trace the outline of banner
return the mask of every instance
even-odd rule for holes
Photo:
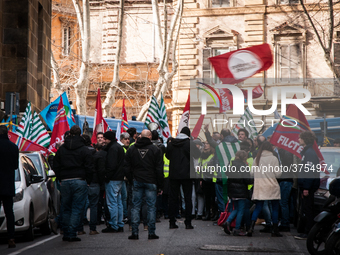
[[[213,57],[208,58],[214,68],[217,75],[224,84],[234,84],[239,83],[254,75],[259,72],[267,70],[273,63],[273,58],[270,46],[265,43],[265,44],[253,46],[248,48],[245,48],[223,54]]]
[[[36,151],[41,152],[46,158],[52,152],[48,150],[48,149],[27,139],[22,137],[17,134],[10,131],[8,131],[8,134],[9,140],[17,145],[19,149],[19,151]]]
[[[122,114],[122,118],[120,128],[120,133],[127,132],[127,131],[129,127],[127,117],[125,106],[125,98],[123,99]],[[117,130],[118,132],[118,129]]]
[[[94,122],[93,134],[91,140],[92,143],[97,143],[97,134],[98,132],[102,132],[105,133],[109,128],[107,123],[103,117],[102,114],[102,109],[100,93],[100,89],[98,88],[97,96],[95,113],[94,118],[95,124]]]
[[[65,109],[63,103],[63,99],[61,98],[59,102],[57,114],[54,124],[54,126],[51,137],[49,149],[52,150],[54,149],[56,144],[64,141],[64,135],[66,131],[70,130],[67,119]]]
[[[301,111],[301,110],[294,105],[290,105],[287,110],[287,114],[282,117],[273,134],[271,137],[270,141],[273,145],[281,148],[292,153],[298,157],[301,158],[300,152],[304,149],[299,143],[298,138],[299,140],[299,134],[304,131],[311,131],[310,127],[307,120],[305,116]],[[315,140],[313,147],[318,157],[321,165],[326,163],[317,145]]]
[[[188,98],[182,114],[178,127],[177,134],[175,135],[178,135],[182,129],[184,127],[188,127],[189,125],[190,106],[190,91],[188,97]]]
[[[202,113],[198,120],[191,134],[191,135],[195,140],[198,137],[201,130],[202,125],[204,120],[205,115],[203,114]]]
[[[68,122],[70,128],[74,125],[75,125],[75,121],[71,108],[66,92],[65,92],[60,96],[44,109],[40,112],[40,115],[44,120],[47,125],[52,132],[53,130],[54,123],[57,115],[58,106],[60,101],[60,98],[62,98],[64,107]]]

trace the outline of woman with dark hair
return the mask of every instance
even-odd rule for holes
[[[265,140],[260,147],[251,170],[251,175],[254,176],[254,187],[252,199],[256,201],[256,207],[253,213],[251,220],[251,228],[249,232],[248,231],[248,236],[252,236],[257,218],[262,209],[263,205],[266,200],[271,201],[272,207],[272,218],[273,224],[272,237],[279,237],[283,236],[279,233],[278,226],[279,202],[281,198],[280,191],[280,187],[277,180],[282,174],[279,163],[278,159],[273,154],[273,149],[271,143]]]

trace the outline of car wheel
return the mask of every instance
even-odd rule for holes
[[[310,254],[315,255],[326,255],[330,254],[326,252],[326,249],[325,244],[328,236],[331,230],[332,225],[324,222],[317,222],[310,231],[308,235],[307,242],[307,248]]]
[[[34,211],[32,206],[30,206],[29,221],[29,227],[24,236],[24,239],[27,241],[33,241],[34,239]]]
[[[51,224],[50,220],[55,218],[54,208],[50,205],[52,204],[50,202],[48,208],[48,213],[46,221],[40,226],[41,233],[44,235],[50,235],[52,230],[51,229]]]
[[[336,255],[340,254],[340,233],[333,233],[329,238],[326,243],[326,253],[324,254],[331,255]]]

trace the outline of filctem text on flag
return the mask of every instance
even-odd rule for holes
[[[264,126],[265,124],[266,126],[269,124],[273,127],[275,124],[280,122],[280,120],[278,119],[267,119],[264,121],[261,119],[252,119],[248,121],[244,120],[240,120],[234,123],[232,119],[229,120],[229,121],[225,119],[213,119],[213,126],[215,129],[216,125],[220,125],[229,124],[231,127],[235,125],[243,125],[244,127],[248,126],[251,127],[260,128]],[[281,124],[285,127],[294,127],[298,125],[297,121],[293,120],[285,120],[283,119]]]

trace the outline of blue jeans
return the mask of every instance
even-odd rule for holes
[[[262,208],[263,219],[264,217],[266,224],[267,225],[269,225],[269,227],[272,223],[271,217],[272,211],[272,206],[269,202],[268,199],[266,202],[265,200]]]
[[[123,208],[121,196],[121,190],[123,183],[123,181],[109,181],[111,182],[105,184],[106,196],[106,200],[109,212],[110,212],[110,219],[108,222],[113,229],[118,230],[119,228],[124,226],[123,219]]]
[[[131,211],[132,223],[132,234],[138,235],[138,229],[140,222],[140,211],[144,195],[145,195],[147,206],[147,215],[148,229],[149,235],[155,234],[156,224],[156,206],[157,192],[157,188],[156,184],[145,183],[134,181],[133,184],[132,193],[133,199],[132,197],[133,206]]]
[[[236,225],[235,229],[238,230],[241,228],[242,221],[246,205],[246,199],[242,199],[236,200],[232,199],[233,205],[234,205],[234,209],[229,216],[227,220],[227,222],[231,223],[234,219],[236,216]]]
[[[64,233],[64,237],[76,237],[77,228],[79,227],[80,223],[83,219],[83,215],[86,201],[88,193],[88,187],[86,181],[82,180],[78,180],[66,180],[61,182],[61,195],[63,199],[63,213],[62,224]]]
[[[281,182],[280,181],[281,198],[280,203],[282,215],[281,221],[281,225],[287,227],[289,227],[290,221],[290,216],[289,201],[292,187],[293,183],[292,182],[288,182],[285,181]]]
[[[279,200],[271,200],[272,210],[272,212],[271,216],[273,224],[278,224],[279,205]],[[252,215],[252,221],[256,221],[263,207],[265,201],[261,200],[263,201],[256,201],[256,207]]]
[[[127,218],[128,216],[128,210],[127,201],[128,197],[126,183],[124,180],[122,187],[121,193],[123,209],[123,218]]]
[[[89,224],[90,230],[95,231],[96,231],[97,217],[98,208],[97,210],[98,205],[100,190],[100,185],[97,183],[91,183],[88,188],[88,196],[90,211],[90,222]]]
[[[217,200],[217,204],[219,213],[224,212],[226,205],[224,202],[223,193],[223,186],[219,184],[216,183],[215,186],[215,192]]]

